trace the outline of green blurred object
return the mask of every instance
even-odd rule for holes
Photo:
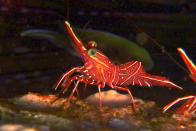
[[[46,30],[42,29],[32,29],[25,31],[19,34],[23,37],[34,37],[40,39],[45,39],[49,41],[55,45],[53,46],[58,46],[56,47],[67,49],[67,45],[66,44],[69,40],[68,38],[63,35],[62,36],[59,32]]]
[[[137,60],[142,62],[146,70],[150,70],[153,66],[153,62],[149,54],[146,50],[135,43],[125,38],[116,35],[111,33],[100,31],[89,29],[85,29],[73,28],[74,31],[84,43],[84,44],[88,42],[89,41],[94,41],[98,43],[98,48],[102,51],[117,64],[133,60]],[[71,54],[74,54],[72,49],[70,47],[69,40],[67,32],[61,33],[54,31],[45,30],[39,29],[31,29],[25,31],[21,33],[21,36],[40,38],[46,39],[53,43],[56,47],[64,48],[70,52],[70,48],[71,50]]]

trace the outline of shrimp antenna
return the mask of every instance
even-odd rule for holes
[[[161,49],[162,53],[166,54],[170,59],[171,60],[180,68],[184,71],[189,74],[188,70],[173,58],[173,56],[162,46],[160,45],[162,44],[158,44],[160,43],[148,34],[141,28],[130,18],[128,18],[129,16],[125,14],[123,14],[119,12],[115,11],[110,8],[107,7],[109,6],[103,6],[103,4],[99,5],[94,5],[91,3],[86,3],[86,4],[97,7],[101,7],[100,8],[109,10],[114,14],[119,17],[123,18],[128,21],[128,23],[132,25],[137,31],[138,32],[145,32],[151,42],[157,46],[157,47]]]
[[[162,53],[166,54],[174,63],[184,71],[189,74],[188,70],[178,62],[177,62],[171,54],[162,46],[161,47],[161,43],[160,45],[159,42],[152,37],[138,26],[137,24],[133,22],[134,21],[126,18],[129,17],[125,15],[121,13],[120,12],[119,17],[121,14],[121,17],[129,21],[127,22],[132,25],[136,28],[138,32],[145,32],[150,41],[154,44],[159,48],[160,48]]]

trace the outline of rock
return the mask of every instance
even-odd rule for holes
[[[80,128],[84,129],[85,130],[93,130],[101,128],[101,126],[97,123],[93,123],[92,125],[92,122],[86,121],[82,121],[80,124]]]
[[[51,128],[55,128],[58,129],[56,128],[67,130],[72,130],[72,125],[73,125],[72,121],[65,118],[56,116],[54,115],[40,113],[35,115],[34,114],[33,118],[38,121],[42,123],[48,123],[46,124],[50,125]]]
[[[60,98],[56,97],[58,96],[52,95],[42,95],[34,93],[29,93],[21,97],[15,99],[14,103],[18,105],[25,106],[23,107],[30,108],[37,108],[35,109],[40,108],[59,108],[63,105],[62,104],[66,102],[66,99]]]
[[[161,124],[157,129],[161,131],[176,131],[177,130],[176,125],[174,125],[170,123],[163,123],[165,124]]]
[[[128,95],[121,94],[119,93],[115,90],[110,90],[106,91],[102,91],[101,94],[102,104],[105,106],[107,106],[111,108],[118,107],[120,107],[128,105],[131,103],[130,98]],[[94,94],[86,98],[85,101],[90,104],[97,105],[98,107],[99,103],[99,93],[95,93],[97,94]],[[140,99],[134,99],[135,101],[135,103],[145,103]]]
[[[137,125],[133,123],[127,122],[125,120],[117,119],[119,118],[115,118],[113,119],[109,122],[109,126],[113,127],[115,130],[130,130],[128,131],[133,130],[139,130],[140,127]]]
[[[115,128],[122,129],[128,129],[129,127],[128,123],[125,122],[125,121],[115,118],[113,119],[109,122],[109,124],[110,126]]]
[[[62,98],[57,99],[57,96],[53,95],[44,95],[40,94],[32,93],[27,94],[21,97],[6,99],[0,99],[0,116],[2,123],[16,123],[17,125],[21,125],[28,129],[37,131],[37,129],[44,131],[48,129],[53,130],[79,130],[77,129],[86,130],[135,130],[142,131],[161,130],[168,131],[176,129],[176,123],[174,119],[171,115],[162,114],[160,107],[156,106],[155,102],[151,101],[144,101],[136,98],[136,112],[133,111],[132,106],[128,95],[121,94],[114,90],[110,90],[108,91],[102,92],[102,99],[104,104],[111,107],[115,107],[116,108],[111,108],[104,106],[100,113],[99,107],[94,106],[74,97],[69,104],[69,108],[62,108],[62,104],[68,99]],[[97,93],[85,99],[91,98],[95,103],[99,104],[99,97],[98,93]],[[183,129],[185,130],[188,129],[188,125],[184,125]],[[1,125],[0,130],[8,127]],[[189,125],[190,130],[195,128]],[[189,122],[193,125],[194,120]],[[43,125],[43,129],[39,127]],[[19,127],[15,126],[14,129]]]
[[[17,124],[12,124],[4,125],[0,126],[0,131],[4,131],[6,129],[5,131],[10,131],[8,129],[11,131],[24,131],[20,129],[22,128],[23,130],[23,125],[25,130],[28,129],[30,129],[26,131],[47,131],[55,129],[56,130],[73,130],[73,122],[67,118],[62,113],[64,112],[60,112],[60,116],[58,111],[55,111],[56,114],[48,113],[48,110],[46,109],[43,110],[47,112],[40,111],[36,109],[34,111],[31,109],[23,108],[22,106],[15,108],[14,105],[10,108],[10,106],[6,105],[0,105],[0,114],[1,122],[3,123],[12,122],[10,123],[15,123]]]
[[[0,125],[0,131],[49,131],[49,128],[45,126],[41,126],[37,128],[32,128],[32,127],[19,124],[2,124],[4,125]]]

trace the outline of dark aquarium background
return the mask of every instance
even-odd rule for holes
[[[1,0],[0,3],[0,96],[2,103],[7,104],[4,100],[13,99],[24,95],[30,92],[45,95],[60,93],[52,88],[55,83],[63,73],[71,67],[82,66],[83,64],[80,58],[75,52],[72,47],[63,24],[65,20],[69,21],[72,27],[78,29],[87,30],[87,29],[104,32],[108,32],[127,39],[148,52],[150,59],[146,60],[144,55],[139,53],[141,50],[122,50],[122,46],[130,47],[121,43],[110,44],[98,43],[98,49],[104,52],[114,63],[119,64],[132,60],[137,60],[139,57],[144,64],[146,71],[151,74],[158,75],[166,77],[176,84],[185,89],[182,91],[165,87],[151,87],[129,86],[133,96],[148,101],[154,101],[159,109],[171,101],[179,97],[196,93],[196,84],[189,78],[189,74],[187,69],[179,55],[176,48],[180,47],[184,49],[191,60],[196,64],[196,41],[195,37],[196,31],[196,3],[192,0]],[[97,92],[97,87],[91,86],[87,88],[86,93],[81,95],[81,100],[92,94]],[[96,33],[92,34],[90,33],[84,37],[79,32],[77,35],[82,41],[87,42],[87,39],[92,39]],[[84,125],[83,130],[100,129],[97,127]],[[104,129],[113,130],[112,126],[108,126],[104,123]],[[71,130],[75,128],[66,128],[59,126],[58,130],[65,129]],[[139,56],[132,56],[132,52],[136,52]],[[65,98],[69,93],[60,96]],[[102,90],[107,90],[111,88],[107,87]],[[1,124],[6,122],[3,118]],[[127,94],[120,91],[118,92],[122,94]],[[157,130],[162,127],[156,127]],[[31,125],[35,124],[32,121]]]

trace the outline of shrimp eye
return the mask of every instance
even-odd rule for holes
[[[88,44],[88,48],[96,48],[97,47],[97,43],[94,41],[89,41]]]
[[[88,52],[89,55],[92,56],[96,55],[96,50],[93,49],[89,49]]]

